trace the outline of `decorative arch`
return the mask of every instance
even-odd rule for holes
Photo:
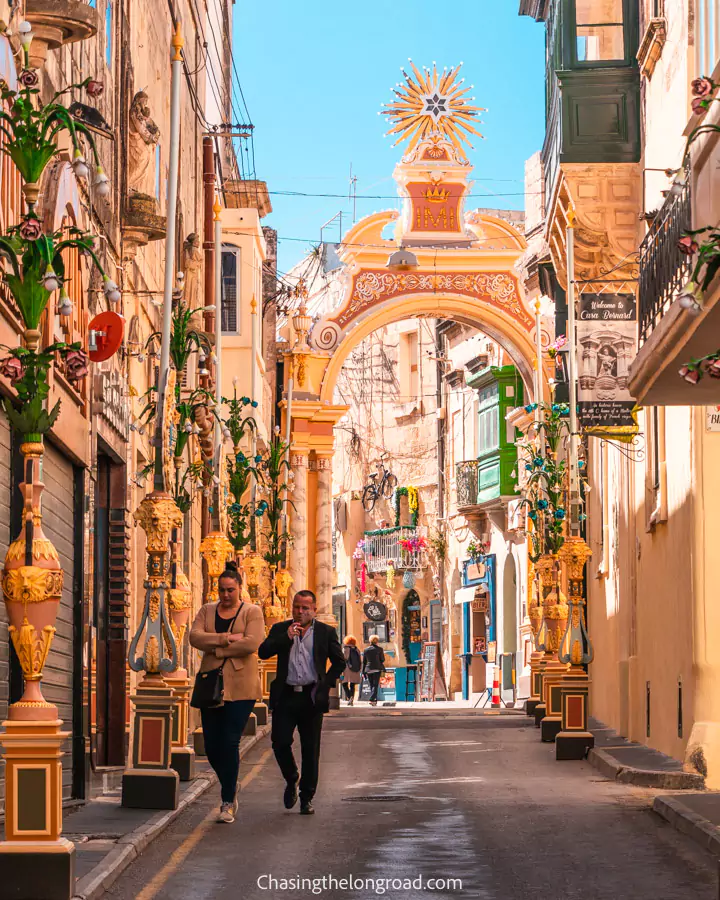
[[[524,321],[509,316],[503,309],[501,304],[489,302],[481,297],[455,293],[407,292],[376,305],[371,312],[338,340],[327,363],[320,393],[320,403],[332,403],[336,383],[345,361],[354,348],[376,330],[407,318],[420,317],[449,319],[475,327],[498,342],[512,358],[520,373],[529,395],[533,395],[533,367],[535,352],[533,332],[528,329]],[[321,321],[315,328],[328,328],[328,324]]]

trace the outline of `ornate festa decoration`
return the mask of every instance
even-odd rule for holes
[[[583,576],[585,565],[591,556],[591,550],[580,535],[569,535],[559,554],[566,567],[568,577],[570,612],[562,650],[559,655],[560,663],[571,664],[560,682],[560,730],[556,738],[556,759],[584,759],[588,749],[594,745],[594,735],[588,730],[588,714],[589,679],[584,667],[592,662],[594,654],[585,621],[583,587]]]
[[[209,534],[204,538],[198,550],[205,560],[209,578],[206,602],[217,602],[219,597],[218,590],[218,582],[228,560],[233,558],[234,552],[232,545],[224,532],[216,531]]]
[[[472,123],[484,109],[471,103],[475,98],[466,96],[472,91],[472,86],[463,88],[464,79],[458,79],[461,65],[438,72],[434,63],[432,69],[425,68],[421,71],[410,61],[411,74],[402,69],[406,84],[399,84],[392,90],[397,99],[382,109],[382,114],[388,116],[392,126],[387,133],[388,137],[397,135],[394,146],[408,140],[408,151],[412,151],[420,142],[434,134],[438,134],[447,139],[461,152],[464,143],[472,147],[469,135],[483,136]]]
[[[568,536],[559,553],[560,558],[567,568],[569,591],[569,612],[566,629],[559,658],[561,662],[577,667],[587,665],[593,660],[594,652],[587,632],[584,613],[585,601],[583,594],[583,575],[586,562],[592,556],[592,551],[580,536]]]
[[[145,670],[150,676],[170,672],[177,667],[177,647],[174,637],[167,604],[169,591],[166,562],[172,530],[182,527],[183,516],[172,497],[164,492],[154,491],[142,501],[134,516],[135,522],[145,531],[147,539],[147,575],[144,585],[146,591],[144,608],[138,628],[129,649],[129,665],[135,671]],[[145,647],[142,656],[137,656],[137,649],[144,632],[146,632]],[[164,641],[169,650],[169,659],[159,653]]]
[[[259,593],[260,578],[266,569],[266,562],[259,553],[254,552],[246,555],[242,562],[242,568],[245,575],[250,597],[254,600],[258,599]]]
[[[323,349],[332,349],[331,342],[336,329],[345,330],[357,317],[373,307],[396,296],[409,293],[419,294],[451,293],[480,299],[512,317],[529,332],[532,326],[532,320],[522,303],[516,278],[512,274],[500,272],[395,273],[384,270],[371,270],[365,269],[354,277],[349,301],[336,318],[319,322],[318,337],[324,344]]]

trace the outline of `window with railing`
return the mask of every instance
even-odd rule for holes
[[[476,460],[458,462],[455,467],[456,475],[456,484],[457,504],[458,508],[461,508],[477,504],[478,500],[478,484],[479,462]]]
[[[655,326],[665,314],[690,276],[692,265],[692,258],[680,250],[679,240],[691,227],[691,202],[689,166],[685,166],[685,183],[669,194],[664,204],[658,213],[640,247],[639,256],[639,296],[640,342],[647,340]]]

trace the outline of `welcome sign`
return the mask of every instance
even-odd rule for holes
[[[577,326],[578,400],[580,421],[588,433],[626,435],[638,431],[634,413],[635,402],[628,391],[629,368],[637,352],[637,304],[634,294],[596,293],[580,294]]]

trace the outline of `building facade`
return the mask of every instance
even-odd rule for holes
[[[593,553],[587,572],[589,630],[596,656],[590,668],[592,714],[622,734],[684,761],[687,769],[703,774],[709,787],[720,784],[718,662],[712,639],[717,593],[709,576],[715,536],[711,507],[716,491],[717,436],[712,429],[718,383],[708,376],[694,385],[679,372],[687,362],[715,352],[713,315],[720,289],[712,279],[696,316],[679,299],[697,260],[680,250],[684,232],[716,222],[720,211],[716,176],[718,160],[717,134],[709,133],[688,144],[688,137],[700,123],[717,121],[716,103],[707,114],[692,108],[694,78],[717,78],[720,59],[720,27],[714,5],[700,0],[675,0],[607,3],[600,0],[526,0],[519,11],[545,23],[547,48],[547,135],[541,156],[545,183],[545,233],[550,259],[541,265],[543,291],[556,301],[558,334],[564,333],[564,293],[567,286],[564,234],[569,209],[576,211],[576,286],[581,298],[585,291],[625,294],[637,301],[640,348],[627,376],[629,391],[636,404],[637,436],[612,439],[588,438],[590,493],[587,503],[587,538]]]
[[[110,308],[125,320],[124,338],[118,354],[91,367],[91,376],[77,383],[51,371],[51,401],[62,400],[62,412],[45,445],[43,526],[58,550],[66,578],[56,634],[42,681],[47,699],[57,705],[69,737],[63,753],[63,799],[78,801],[116,785],[125,766],[128,750],[131,693],[136,680],[127,667],[128,644],[142,606],[146,539],[131,517],[150,487],[142,474],[151,458],[150,429],[139,421],[146,393],[155,380],[158,348],[150,338],[160,326],[165,259],[166,211],[170,122],[169,67],[171,40],[179,18],[184,30],[180,171],[175,267],[184,273],[185,300],[196,309],[213,303],[212,258],[212,203],[217,189],[228,207],[246,205],[258,232],[259,193],[244,194],[231,140],[212,131],[234,117],[231,80],[232,3],[222,0],[164,3],[141,0],[99,0],[89,3],[69,2],[26,5],[34,33],[30,63],[39,69],[42,98],[50,98],[57,89],[90,77],[104,84],[102,94],[88,102],[84,91],[73,91],[73,113],[93,128],[103,168],[112,187],[106,198],[74,177],[69,147],[53,163],[42,182],[40,212],[46,225],[59,229],[75,226],[93,233],[100,262],[123,296],[114,307],[104,296],[100,279],[76,252],[65,261],[72,288],[70,314],[49,308],[42,325],[46,339],[77,341],[88,348],[90,321]],[[22,474],[18,442],[0,411],[0,552],[20,530]],[[203,573],[198,547],[208,525],[207,502],[200,493],[185,516],[183,566],[198,605],[203,597]],[[22,675],[9,639],[4,609],[0,609],[0,717],[22,692]],[[17,28],[20,21],[19,5],[0,2],[0,17],[8,28],[0,37],[0,75],[10,87],[17,83]],[[3,230],[15,224],[21,211],[20,184],[8,157],[3,155],[0,203]],[[16,347],[21,324],[7,296],[0,297],[0,343]],[[262,306],[264,239],[259,231],[255,291]],[[214,312],[198,313],[200,328],[214,332]],[[2,396],[15,397],[11,382],[0,375]],[[203,383],[196,364],[185,387]],[[237,296],[250,308],[244,284]],[[183,654],[192,669],[193,660],[187,647]],[[261,373],[258,394],[266,395]],[[57,27],[58,5],[64,26]]]

